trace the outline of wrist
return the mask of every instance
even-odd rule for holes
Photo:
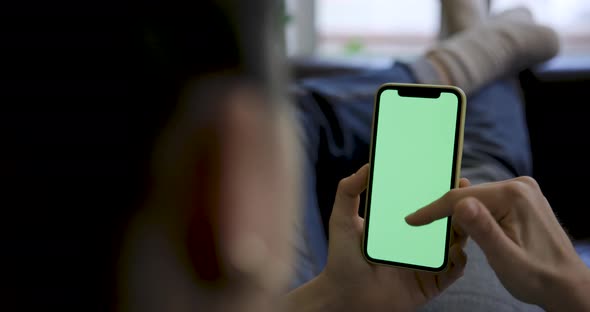
[[[300,311],[304,312],[325,311],[343,311],[347,310],[343,304],[344,302],[339,294],[338,287],[332,284],[324,272],[323,272],[307,283],[287,294],[286,298],[286,303],[287,311]]]
[[[588,295],[588,289],[590,289],[590,270],[584,265],[580,265],[577,270],[572,270],[568,273],[561,274],[553,279],[554,281],[550,284],[551,290],[548,291],[544,297],[545,301],[541,306],[547,311],[590,311],[590,298]]]

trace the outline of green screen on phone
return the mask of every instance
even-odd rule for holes
[[[450,90],[443,89],[438,98],[427,98],[415,96],[400,96],[397,89],[384,89],[378,96],[373,134],[373,155],[371,173],[371,180],[369,184],[365,246],[366,256],[372,261],[436,271],[443,269],[446,265],[449,218],[442,219],[425,226],[415,227],[408,225],[403,219],[409,214],[439,198],[452,188],[454,181],[455,150],[458,122],[460,115],[460,97]]]

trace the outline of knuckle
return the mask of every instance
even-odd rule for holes
[[[345,177],[339,181],[336,192],[336,198],[345,199],[349,197],[353,196],[356,194],[351,194],[351,189],[349,181],[350,177]]]
[[[338,192],[342,192],[346,187],[347,183],[347,178],[345,178],[341,179],[338,183],[337,190]]]
[[[510,199],[520,199],[525,197],[529,190],[530,186],[516,179],[509,182],[505,185],[503,190],[505,195]]]
[[[456,202],[460,197],[461,190],[458,188],[454,188],[447,192],[443,197],[443,198],[449,202]]]
[[[533,178],[529,176],[522,176],[517,178],[516,179],[516,180],[526,185],[535,190],[540,188],[538,182]]]

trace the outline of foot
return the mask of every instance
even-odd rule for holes
[[[439,39],[445,39],[450,37],[455,34],[463,31],[480,24],[487,19],[489,8],[488,0],[441,0],[440,4],[441,8]]]
[[[490,16],[489,21],[491,22],[498,21],[517,21],[534,23],[534,19],[532,14],[530,10],[525,7],[515,7]]]
[[[557,34],[550,28],[533,23],[530,13],[521,9],[515,9],[500,14],[486,23],[460,33],[440,43],[427,53],[426,59],[430,61],[440,75],[442,82],[459,86],[467,93],[471,93],[494,80],[506,75],[515,74],[525,69],[546,61],[556,55],[559,49],[559,42]]]

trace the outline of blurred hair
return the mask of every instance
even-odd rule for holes
[[[85,310],[106,310],[113,299],[113,271],[122,232],[130,216],[144,199],[150,179],[149,165],[154,142],[176,107],[180,91],[188,80],[214,73],[230,73],[266,84],[270,81],[267,48],[268,1],[172,0],[112,1],[87,2],[23,1],[2,9],[4,27],[0,27],[0,38],[3,52],[0,69],[0,145],[0,175],[2,179],[1,206],[4,211],[2,233],[3,282],[0,290],[8,300],[0,305],[18,304],[22,308],[28,305],[85,307]]]

